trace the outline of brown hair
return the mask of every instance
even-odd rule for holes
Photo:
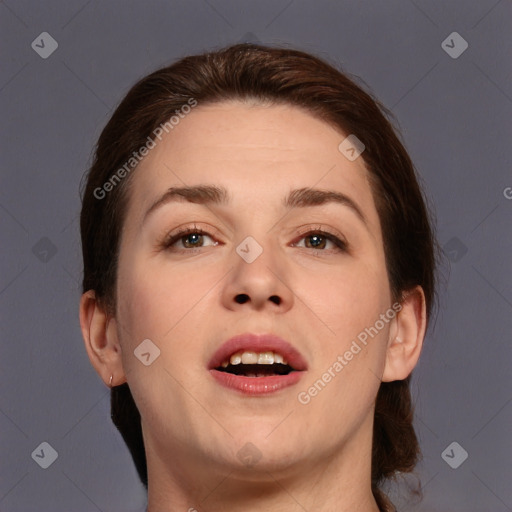
[[[400,300],[404,291],[420,285],[425,292],[428,319],[430,319],[436,296],[436,259],[438,248],[429,214],[412,161],[389,120],[392,114],[352,79],[323,60],[301,51],[250,44],[239,44],[216,51],[184,58],[170,66],[155,71],[134,85],[119,105],[100,135],[82,196],[81,231],[84,269],[83,292],[94,289],[101,305],[114,316],[116,305],[116,276],[121,228],[126,211],[132,172],[99,199],[97,191],[141,148],[160,125],[167,122],[192,98],[200,105],[228,100],[257,101],[292,105],[303,109],[346,134],[355,134],[366,147],[362,155],[370,176],[372,191],[381,222],[390,287],[394,300]],[[409,375],[404,381],[382,382],[376,398],[371,477],[373,494],[381,510],[388,510],[392,505],[379,486],[397,472],[411,472],[419,460],[420,450],[414,428]],[[122,435],[131,453],[142,482],[147,488],[147,469],[139,413],[127,383],[111,389],[112,420]]]

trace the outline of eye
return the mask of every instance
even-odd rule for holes
[[[302,237],[300,240],[306,240],[304,247],[322,251],[326,248],[327,243],[334,245],[334,251],[347,251],[347,243],[334,234],[324,230],[316,229],[317,230],[312,230],[302,233]],[[328,247],[326,252],[329,252]]]
[[[178,244],[178,242],[182,244],[182,248],[178,246],[176,250],[181,251],[186,251],[192,249],[204,247],[203,243],[206,235],[206,237],[211,239],[211,236],[205,231],[194,226],[195,227],[185,227],[170,235],[160,244],[162,248],[171,250],[169,249]],[[213,245],[218,245],[216,241]]]

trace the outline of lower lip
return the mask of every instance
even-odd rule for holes
[[[249,377],[237,375],[212,369],[210,373],[221,385],[241,392],[248,395],[261,395],[273,393],[297,383],[302,378],[303,371],[294,371],[286,375],[280,375],[261,377]]]

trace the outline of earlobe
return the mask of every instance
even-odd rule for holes
[[[86,350],[92,365],[96,370],[104,382],[109,385],[112,376],[112,386],[118,385],[126,381],[122,365],[120,344],[118,339],[115,319],[112,317],[102,308],[97,299],[94,290],[90,290],[83,294],[80,301],[79,312],[80,324]]]
[[[423,343],[427,325],[425,296],[422,288],[418,286],[404,294],[406,295],[401,304],[401,309],[398,313],[396,319],[396,335],[389,341],[387,349],[385,366],[382,378],[382,382],[390,382],[407,378],[418,362]]]

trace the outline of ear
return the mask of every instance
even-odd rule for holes
[[[396,317],[396,328],[389,331],[395,333],[390,338],[387,349],[385,366],[383,375],[381,380],[384,382],[390,382],[407,378],[416,365],[420,355],[426,330],[427,321],[426,316],[426,303],[423,290],[419,285],[405,294],[405,297],[401,303],[401,308]]]
[[[82,295],[79,308],[79,315],[81,328],[86,350],[92,365],[106,384],[109,385],[111,375],[113,376],[112,383],[112,387],[126,382],[121,355],[121,346],[118,339],[117,326],[115,318],[107,314],[98,302],[94,290],[90,290]]]

